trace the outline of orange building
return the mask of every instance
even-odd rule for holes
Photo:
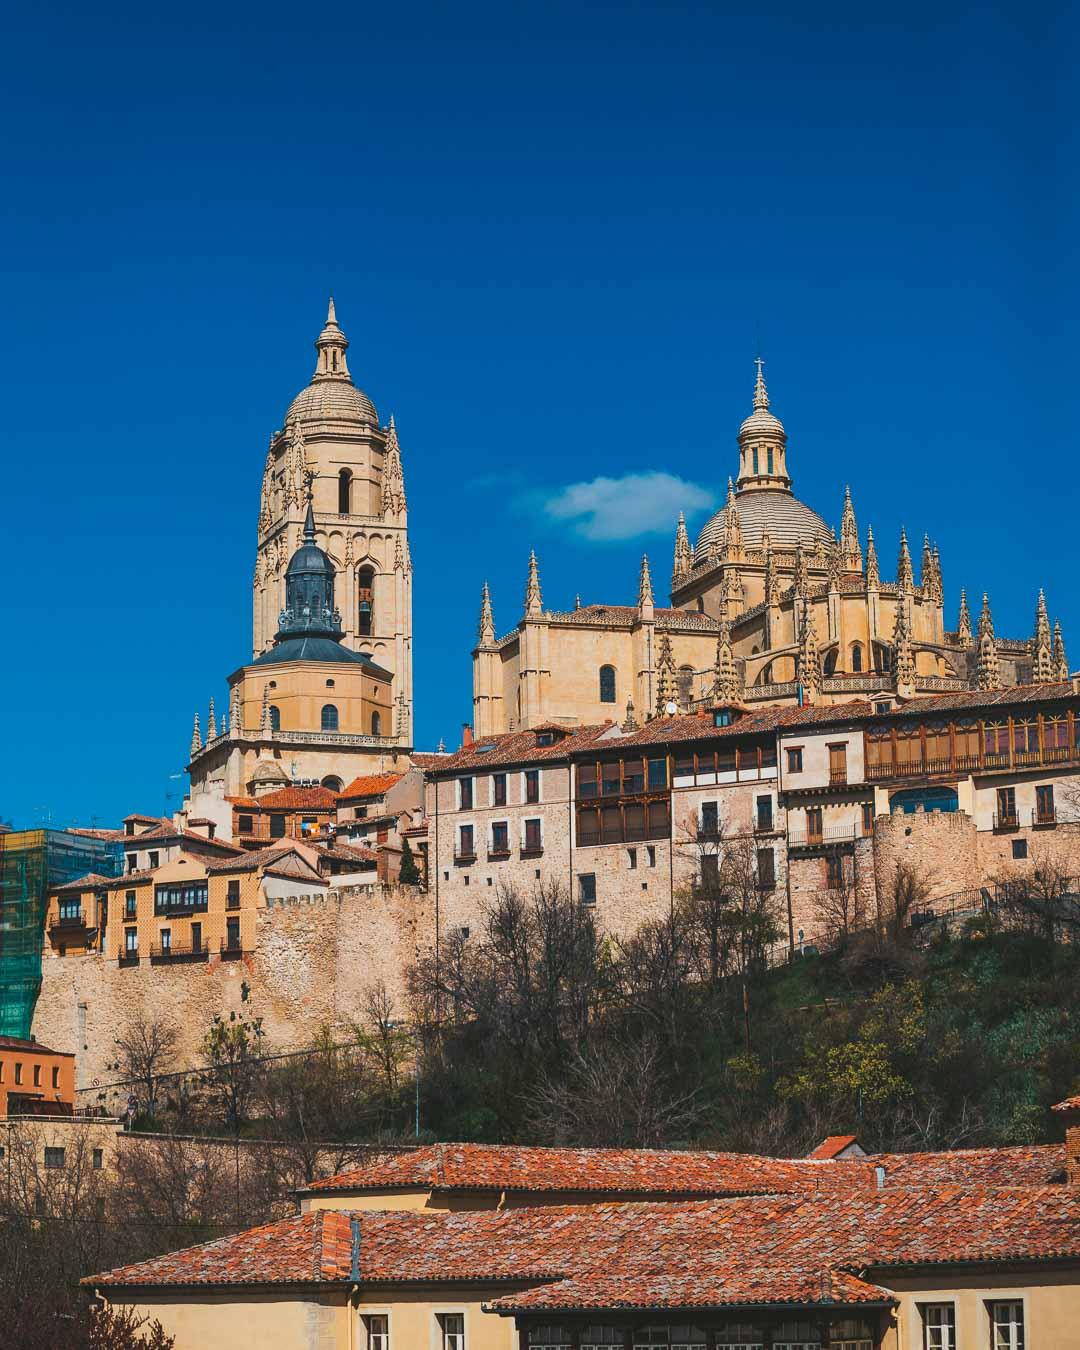
[[[71,1115],[73,1111],[74,1091],[74,1053],[51,1050],[33,1039],[0,1036],[0,1117],[15,1115]]]

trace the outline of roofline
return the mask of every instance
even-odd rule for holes
[[[483,1311],[503,1316],[534,1316],[550,1318],[562,1313],[601,1314],[605,1316],[616,1316],[622,1313],[661,1312],[665,1314],[698,1313],[732,1308],[757,1309],[765,1311],[788,1311],[805,1308],[815,1310],[862,1308],[884,1308],[898,1306],[900,1300],[894,1295],[884,1295],[879,1299],[849,1300],[817,1300],[751,1301],[747,1300],[724,1302],[673,1304],[639,1303],[556,1305],[534,1308],[521,1306],[500,1308],[485,1304],[481,1305]]]

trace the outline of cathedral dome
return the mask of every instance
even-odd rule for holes
[[[766,533],[773,547],[792,550],[799,541],[808,548],[819,542],[832,543],[833,532],[823,519],[808,506],[784,490],[757,489],[738,493],[734,498],[739,517],[742,547],[760,550]],[[714,549],[723,549],[726,507],[722,507],[703,526],[696,543],[696,556],[703,557]]]
[[[377,411],[371,400],[349,380],[327,380],[314,381],[300,392],[291,403],[286,414],[286,423],[295,417],[301,421],[336,421],[378,423]]]
[[[353,384],[348,368],[346,354],[349,342],[337,322],[334,301],[330,298],[326,323],[314,344],[319,357],[311,383],[294,398],[286,414],[286,423],[295,418],[301,421],[340,421],[378,424],[377,412],[371,400]]]

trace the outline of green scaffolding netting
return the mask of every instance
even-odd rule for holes
[[[123,846],[117,843],[61,830],[43,830],[0,832],[0,1035],[28,1037],[40,983],[45,914],[50,889],[91,872],[106,876],[120,875]]]

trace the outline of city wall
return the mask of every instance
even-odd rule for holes
[[[368,991],[381,980],[386,985],[398,1016],[406,1018],[405,973],[434,943],[434,897],[416,889],[365,885],[275,898],[256,912],[255,948],[238,959],[156,962],[144,958],[136,965],[120,966],[105,953],[61,957],[46,952],[31,1033],[44,1044],[76,1051],[76,1088],[87,1089],[118,1079],[116,1040],[130,1023],[162,1015],[174,1024],[180,1036],[177,1055],[180,1068],[202,1063],[201,1043],[215,1014],[262,1018],[266,1053],[294,1051],[310,1045],[313,1030],[324,1023],[343,1031],[351,1020],[361,1020]]]

